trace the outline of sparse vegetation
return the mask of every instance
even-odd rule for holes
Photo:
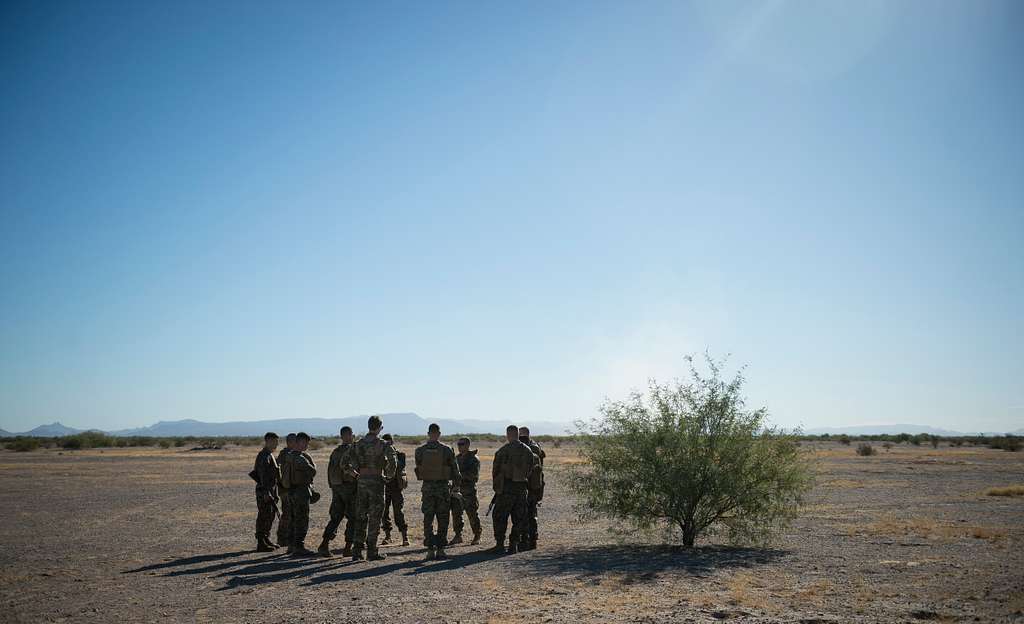
[[[24,437],[20,437],[6,444],[8,449],[18,452],[27,452],[37,450],[40,446],[40,442],[37,438]]]
[[[995,487],[987,489],[984,493],[989,496],[1007,497],[1024,496],[1024,485],[1011,485],[1013,486]]]
[[[840,444],[847,446],[851,445],[851,440],[849,436],[845,434],[844,434],[840,436],[839,440]]]
[[[625,401],[607,402],[602,408],[602,416],[580,441],[583,463],[569,469],[569,482],[579,498],[577,510],[582,517],[604,516],[622,520],[633,528],[644,530],[667,525],[677,528],[684,546],[693,546],[696,538],[707,531],[724,530],[731,542],[762,543],[795,516],[812,481],[808,456],[798,449],[794,438],[765,427],[766,409],[747,410],[741,392],[744,379],[741,372],[728,382],[721,378],[721,365],[705,355],[710,377],[696,370],[690,357],[690,381],[664,385],[651,381],[647,398],[638,392]]]
[[[872,456],[877,454],[877,450],[873,448],[872,444],[865,443],[861,443],[857,445],[856,451],[857,455],[862,456]]]
[[[893,445],[891,442],[885,441],[882,445],[886,452],[889,452]]]

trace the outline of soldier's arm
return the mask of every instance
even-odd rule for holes
[[[385,460],[384,475],[387,480],[391,480],[396,476],[397,466],[397,458],[395,450],[390,444],[385,447]]]
[[[495,455],[492,465],[492,487],[496,493],[501,491],[503,482],[502,481],[502,465],[504,461],[504,458],[499,448],[499,451]]]
[[[453,485],[458,486],[462,484],[462,477],[454,451],[449,447],[445,447],[448,448],[446,455],[451,471],[452,478],[451,479]]]
[[[417,479],[419,479],[419,466],[422,461],[422,446],[416,448],[414,454],[414,463],[415,461],[414,469],[414,473]]]
[[[464,483],[470,483],[474,484],[478,482],[480,469],[480,462],[478,458],[474,456],[468,463],[466,472],[462,474]]]

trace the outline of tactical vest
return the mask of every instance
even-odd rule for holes
[[[508,451],[508,457],[501,467],[503,478],[516,482],[527,482],[533,467],[532,453],[527,446],[520,444],[516,447],[512,442],[507,445]]]
[[[328,485],[335,486],[355,481],[350,474],[343,470],[342,461],[345,455],[351,448],[351,444],[343,444],[334,450],[328,464]]]
[[[371,441],[364,439],[359,442],[360,448],[356,458],[359,464],[357,467],[361,477],[368,476],[382,477],[386,464],[386,454],[385,456],[386,444],[382,440],[376,439]]]
[[[450,468],[445,461],[445,447],[438,445],[426,445],[421,448],[419,460],[417,463],[417,476],[420,481],[448,481],[451,477],[451,472]]]

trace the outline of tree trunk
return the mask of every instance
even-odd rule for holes
[[[688,548],[692,548],[694,545],[696,534],[696,527],[692,521],[684,521],[681,526],[683,537],[683,545]]]

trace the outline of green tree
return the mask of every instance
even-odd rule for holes
[[[813,480],[808,455],[800,450],[796,438],[766,424],[767,409],[747,410],[741,392],[744,381],[742,370],[730,382],[722,379],[720,363],[705,355],[709,375],[701,374],[688,356],[690,380],[663,385],[651,380],[647,394],[635,393],[623,401],[608,401],[601,407],[601,416],[588,427],[581,424],[580,452],[584,462],[569,471],[569,482],[578,497],[577,511],[582,518],[601,516],[623,521],[627,527],[643,530],[664,526],[677,531],[684,545],[691,548],[699,535],[723,531],[732,543],[764,543],[795,517]]]

